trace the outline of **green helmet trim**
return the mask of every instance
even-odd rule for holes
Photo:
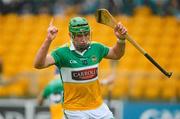
[[[69,33],[70,31],[73,35],[78,34],[82,34],[86,32],[90,32],[90,27],[86,19],[81,17],[75,17],[71,19],[69,23]]]

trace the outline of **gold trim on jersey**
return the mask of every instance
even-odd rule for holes
[[[101,96],[101,90],[100,85],[98,80],[94,80],[96,81],[85,83],[86,84],[78,83],[71,83],[65,82],[64,85],[64,101],[63,108],[66,110],[86,110],[95,109],[100,106],[103,102],[103,100]]]

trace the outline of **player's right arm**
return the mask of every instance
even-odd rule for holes
[[[45,68],[54,64],[55,62],[53,57],[49,54],[48,53],[49,48],[51,43],[55,38],[57,36],[58,30],[53,24],[53,19],[52,19],[49,25],[48,30],[47,36],[41,47],[39,49],[35,58],[34,65],[35,68],[40,69]]]

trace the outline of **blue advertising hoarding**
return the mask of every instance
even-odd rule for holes
[[[180,119],[180,103],[178,104],[158,102],[124,102],[123,105],[123,112],[121,116],[124,118],[122,119]]]

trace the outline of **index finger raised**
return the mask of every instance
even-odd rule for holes
[[[52,26],[54,21],[54,18],[51,18],[51,20],[49,24],[49,26]]]

